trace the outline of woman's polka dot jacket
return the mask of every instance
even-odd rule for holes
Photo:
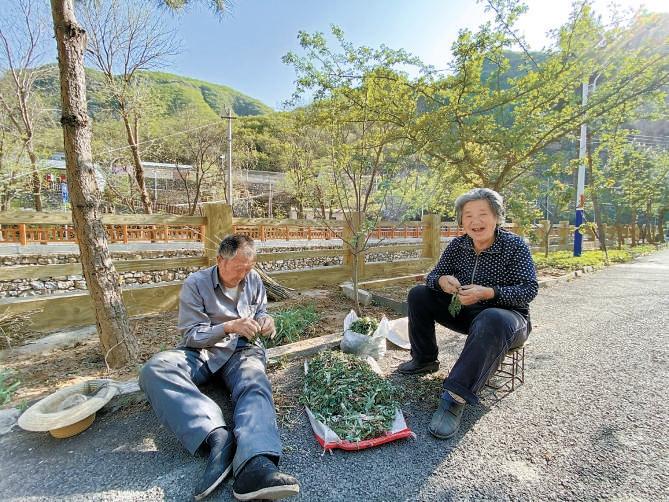
[[[495,295],[494,299],[479,302],[484,305],[513,309],[526,316],[529,314],[529,303],[534,299],[538,292],[535,267],[529,248],[522,238],[498,226],[495,232],[495,239],[491,247],[477,255],[471,237],[466,235],[453,239],[444,251],[437,265],[426,277],[426,286],[437,291],[441,291],[438,281],[439,277],[445,275],[454,275],[462,285],[474,284],[494,288]]]

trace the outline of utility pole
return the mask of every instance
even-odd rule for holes
[[[576,229],[574,235],[573,256],[577,257],[582,255],[582,235],[578,228],[583,223],[584,217],[585,195],[584,196],[585,173],[585,167],[587,148],[587,123],[582,123],[580,133],[579,158],[579,164],[577,176],[576,199],[576,208],[575,225]],[[587,105],[589,84],[589,78],[583,82],[582,89],[582,106],[584,110]]]
[[[221,118],[228,118],[227,138],[228,147],[227,158],[227,177],[226,198],[229,204],[232,208],[233,204],[232,196],[233,198],[232,177],[232,121],[235,117],[232,116],[232,109],[228,108],[226,111],[227,115]],[[220,157],[223,161],[224,156]]]
[[[268,217],[271,218],[273,217],[273,209],[272,204],[273,206],[273,199],[272,201],[273,195],[272,187],[272,183],[270,180],[269,185],[269,189],[268,210]]]
[[[584,193],[585,177],[585,173],[587,158],[587,123],[581,125],[579,152],[579,165],[577,179],[576,208],[576,213],[573,256],[577,257],[582,255],[582,235],[578,229],[580,225],[584,222],[584,215],[585,197]],[[591,84],[593,93],[596,88],[597,82],[601,74],[597,74],[593,80],[592,84],[589,83],[589,77],[583,82],[582,103],[583,110],[587,106],[589,90]]]

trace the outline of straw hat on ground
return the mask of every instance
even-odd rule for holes
[[[41,400],[26,410],[18,419],[18,425],[22,428],[29,431],[49,431],[53,437],[62,438],[73,436],[88,428],[93,422],[95,418],[95,413],[120,392],[114,380],[99,380],[91,380],[75,385],[61,389]]]

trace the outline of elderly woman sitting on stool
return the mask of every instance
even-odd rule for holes
[[[444,383],[439,407],[432,417],[429,429],[434,436],[444,439],[454,435],[459,427],[465,403],[474,404],[478,402],[477,394],[498,366],[508,350],[524,345],[531,330],[529,303],[537,296],[538,288],[535,268],[529,248],[521,238],[501,227],[505,214],[502,197],[493,190],[483,188],[472,190],[458,197],[455,203],[456,220],[464,229],[466,235],[453,239],[446,248],[434,270],[428,274],[425,285],[415,286],[408,294],[408,317],[412,359],[400,365],[398,371],[405,374],[431,373],[439,369],[438,352],[435,330],[435,321],[452,330],[468,335],[463,350]],[[458,296],[462,307],[454,316],[449,311],[449,306],[454,295]]]

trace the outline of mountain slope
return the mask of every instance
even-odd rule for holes
[[[225,108],[231,107],[234,113],[239,116],[260,115],[272,112],[272,109],[260,101],[227,86],[162,72],[143,71],[137,74],[145,85],[156,112],[167,117],[173,116],[186,109],[196,110],[200,116],[218,117]],[[86,68],[88,106],[90,115],[94,117],[114,110],[106,91],[102,73],[94,69]],[[48,105],[54,108],[60,108],[60,92],[57,67],[49,64],[44,76],[36,82],[39,92]]]

